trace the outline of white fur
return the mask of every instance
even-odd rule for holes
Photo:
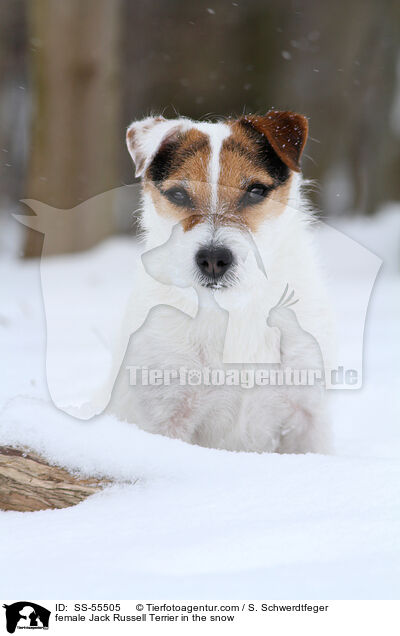
[[[232,368],[233,364],[223,363],[223,359],[267,361],[273,358],[281,343],[282,364],[302,368],[321,368],[320,348],[312,346],[303,331],[310,332],[320,346],[327,364],[330,337],[329,314],[314,255],[313,230],[301,194],[301,176],[294,175],[289,203],[281,215],[266,220],[254,237],[235,227],[215,227],[211,222],[199,224],[188,232],[158,214],[149,194],[143,197],[143,225],[145,232],[144,267],[135,286],[135,299],[146,299],[155,306],[142,328],[132,336],[115,386],[109,408],[122,419],[135,423],[145,430],[178,438],[204,446],[233,450],[281,452],[326,452],[329,447],[329,429],[324,390],[318,387],[268,386],[249,389],[236,386],[130,386],[127,365],[154,368]],[[218,182],[220,146],[230,129],[224,124],[198,123],[184,119],[155,123],[149,134],[149,120],[145,120],[147,133],[140,137],[143,121],[132,124],[140,138],[140,152],[145,154],[145,166],[149,163],[163,137],[176,127],[184,129],[195,127],[210,136],[212,152],[209,171],[211,187]],[[198,248],[212,238],[229,247],[235,255],[238,282],[230,288],[214,291],[201,287],[197,281],[194,256]],[[283,292],[287,283],[301,301],[295,306],[296,314],[288,310],[270,315],[270,328],[267,324],[268,314]],[[131,326],[137,323],[135,313],[139,310],[133,301],[125,319],[125,340]],[[256,263],[257,255],[261,255],[267,278]],[[193,287],[198,294],[198,308],[193,295]],[[214,189],[213,202],[218,205]],[[243,363],[236,366],[249,368]]]

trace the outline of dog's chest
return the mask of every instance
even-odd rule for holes
[[[145,429],[194,442],[200,445],[235,450],[275,450],[278,446],[282,422],[286,422],[305,395],[294,395],[292,387],[272,386],[248,386],[241,375],[238,382],[227,382],[227,375],[233,370],[258,369],[259,365],[247,365],[223,362],[229,315],[224,310],[209,312],[201,311],[193,318],[178,310],[165,305],[154,308],[145,324],[133,337],[128,348],[114,394],[116,412]],[[163,380],[155,384],[138,382],[136,386],[129,386],[126,368],[130,366],[156,371]],[[182,374],[170,381],[165,381],[165,372],[172,371]],[[222,375],[207,375],[207,369],[211,374],[215,371],[223,371]],[[239,326],[239,332],[244,331],[249,325]],[[253,329],[253,333],[263,333],[261,329]]]

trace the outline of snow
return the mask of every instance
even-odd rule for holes
[[[27,445],[52,461],[84,474],[111,477],[119,482],[72,508],[31,513],[0,512],[0,594],[3,598],[168,599],[250,598],[289,599],[397,599],[400,591],[399,554],[400,518],[400,454],[398,382],[400,295],[399,259],[400,209],[394,206],[371,220],[343,220],[335,225],[386,260],[371,298],[365,336],[364,383],[363,389],[331,391],[336,451],[332,456],[235,453],[201,448],[145,432],[105,415],[88,422],[77,421],[57,409],[50,402],[45,379],[45,326],[38,262],[1,261],[0,342],[6,373],[0,385],[0,444]],[[115,238],[86,254],[53,258],[54,276],[59,277],[61,289],[63,268],[82,268],[81,292],[107,298],[104,325],[110,317],[117,299],[123,298],[132,276],[128,265],[135,247],[128,238]],[[337,284],[346,290],[349,306],[349,321],[354,317],[350,307],[363,276],[361,271],[352,272],[352,264],[344,254]]]

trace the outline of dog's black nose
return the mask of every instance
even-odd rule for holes
[[[215,247],[214,246],[201,248],[196,255],[196,262],[202,274],[208,277],[208,278],[216,280],[222,277],[232,264],[233,260],[232,252],[228,249],[223,247]]]

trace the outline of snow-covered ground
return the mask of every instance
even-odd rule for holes
[[[104,415],[89,423],[75,420],[58,410],[50,402],[45,377],[45,322],[38,262],[1,261],[0,329],[3,375],[0,385],[0,443],[24,444],[40,452],[49,459],[76,471],[113,477],[121,482],[69,509],[30,513],[0,512],[0,595],[4,598],[81,598],[90,599],[159,598],[221,598],[318,599],[398,598],[400,591],[400,437],[399,432],[400,208],[393,207],[369,222],[363,220],[343,221],[336,226],[380,256],[385,262],[372,295],[365,332],[364,387],[358,391],[331,391],[336,453],[331,456],[306,455],[288,456],[229,452],[205,449],[148,433]],[[109,314],[122,301],[131,276],[132,241],[120,238],[112,240],[89,253],[52,260],[53,273],[62,293],[63,269],[68,266],[82,269],[81,290],[95,298],[106,298]],[[348,321],[353,320],[353,303],[363,276],[345,255],[341,255],[341,270],[333,284],[341,286],[349,306]]]

